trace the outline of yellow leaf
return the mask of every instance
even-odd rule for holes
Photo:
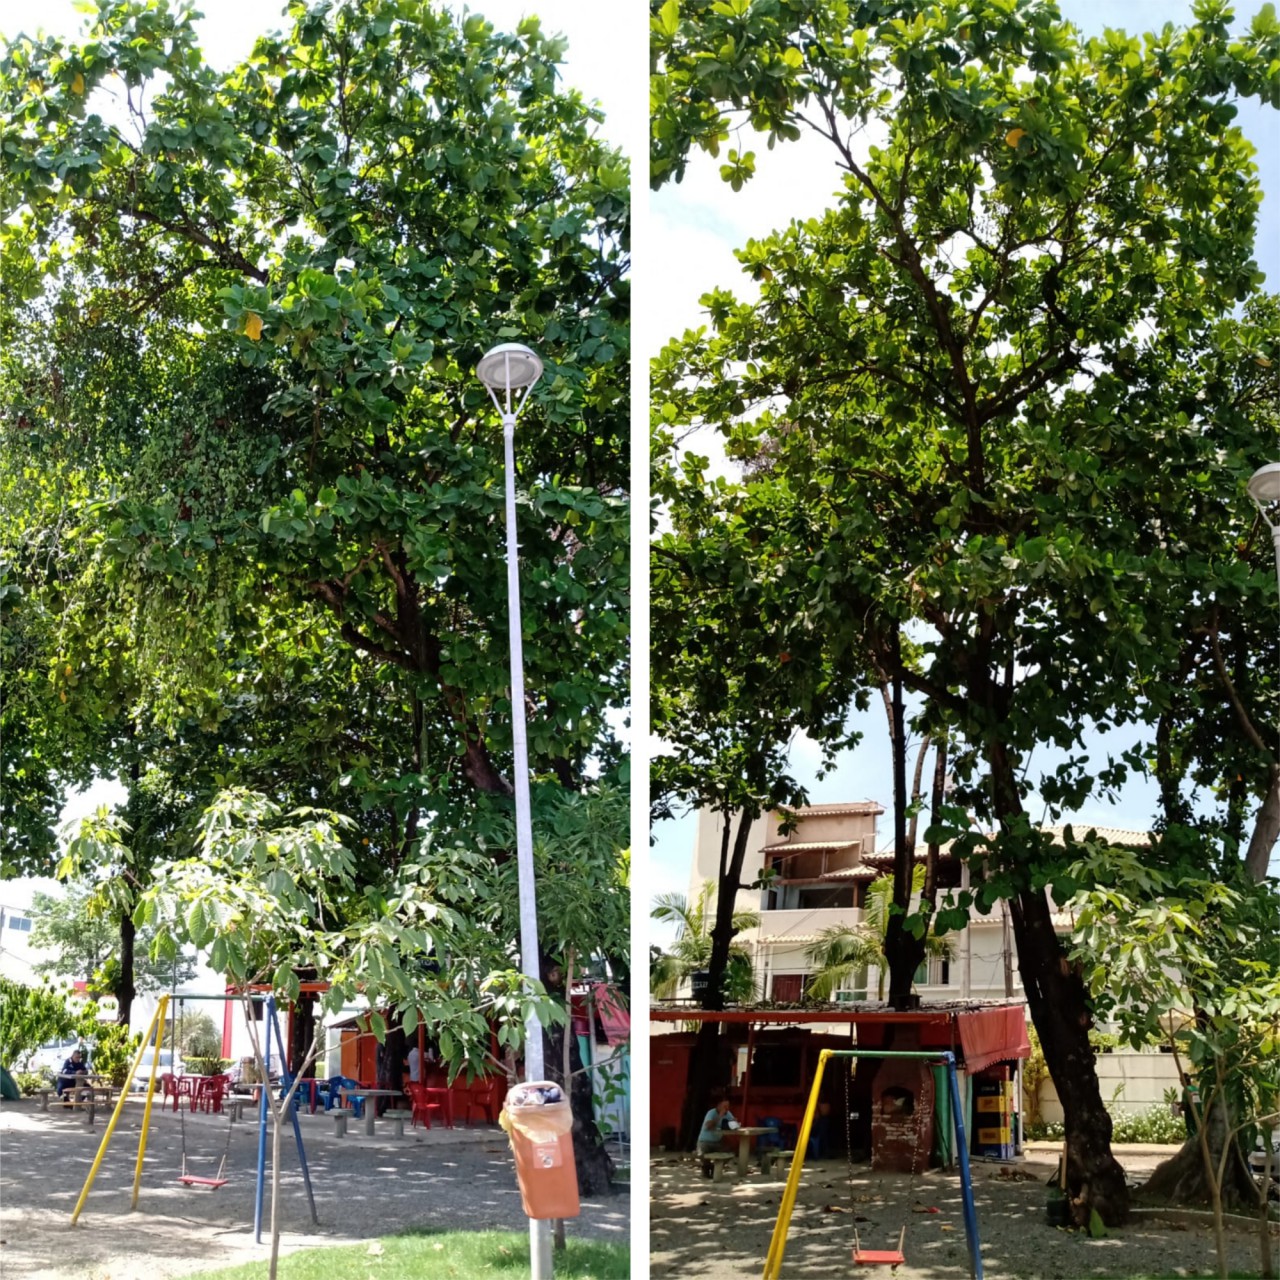
[[[33,95],[37,95],[41,93],[43,89],[42,83],[38,80],[33,78],[28,83],[28,90]]]
[[[65,675],[69,677],[73,672],[73,668],[71,664],[67,664],[65,668]]]
[[[62,703],[67,703],[67,695],[65,691],[60,691],[60,699]]]
[[[1271,367],[1272,362],[1269,358],[1262,356],[1257,356],[1255,359],[1257,364],[1263,367],[1267,368]]]
[[[83,95],[85,88],[85,82],[82,74],[78,71],[71,85],[72,92],[78,95]]]
[[[1005,139],[1007,145],[1013,148],[1017,147],[1020,141],[1025,135],[1026,131],[1020,127],[1010,130]]]
[[[255,313],[249,313],[245,326],[245,333],[252,341],[259,341],[263,327],[263,322],[260,316]]]

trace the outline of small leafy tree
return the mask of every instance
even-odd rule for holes
[[[1220,1277],[1227,1277],[1223,1190],[1229,1161],[1241,1159],[1237,1138],[1243,1132],[1264,1131],[1268,1150],[1271,1132],[1280,1119],[1280,898],[1272,888],[1241,882],[1239,887],[1190,877],[1178,879],[1123,850],[1109,849],[1092,854],[1071,868],[1075,881],[1096,885],[1074,898],[1076,944],[1070,958],[1082,967],[1096,1012],[1113,1019],[1136,1048],[1160,1035],[1167,1039],[1181,1073],[1185,1062],[1196,1078],[1198,1102],[1192,1101],[1198,1141],[1211,1200]],[[1260,1191],[1262,1275],[1272,1275],[1267,1214],[1267,1178]],[[1221,1140],[1213,1142],[1210,1127],[1225,1127]]]
[[[106,1077],[113,1086],[119,1087],[124,1084],[131,1064],[142,1041],[142,1034],[131,1034],[127,1026],[117,1023],[97,1024],[87,1037],[90,1043],[90,1064],[93,1071]]]
[[[354,858],[342,839],[354,824],[344,815],[313,808],[286,813],[261,794],[232,789],[221,793],[200,819],[196,856],[162,865],[138,906],[138,922],[158,929],[157,953],[171,953],[184,942],[208,952],[210,965],[240,991],[266,988],[281,1001],[296,1000],[300,989],[299,971],[310,971],[329,986],[318,998],[321,1010],[332,1015],[361,996],[369,1002],[371,1028],[381,1042],[388,1030],[387,1009],[410,1034],[423,1016],[435,1023],[440,1050],[456,1064],[484,1052],[494,1023],[501,1043],[518,1043],[525,1015],[531,1010],[545,1023],[558,1013],[539,990],[529,990],[519,973],[490,971],[464,989],[451,989],[449,976],[429,971],[426,962],[449,953],[448,940],[472,927],[464,915],[441,901],[420,881],[402,882],[387,892],[359,889]],[[319,1022],[301,1066],[283,1099],[268,1094],[273,1126],[271,1277],[276,1276],[280,1229],[278,1209],[282,1132],[302,1073],[319,1051],[321,1029]],[[254,1055],[265,1079],[265,1054],[258,1023],[247,1017]]]
[[[0,1066],[16,1067],[46,1040],[67,1035],[76,1029],[81,1012],[71,1006],[64,993],[49,987],[33,988],[0,976]]]

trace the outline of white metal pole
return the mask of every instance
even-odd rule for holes
[[[1276,567],[1278,592],[1280,590],[1280,523],[1272,524],[1268,522],[1272,536]],[[1280,761],[1280,753],[1276,758]]]
[[[523,974],[536,981],[540,978],[535,879],[531,822],[523,670],[523,659],[518,569],[513,436],[516,418],[507,412],[503,417],[506,475],[507,566],[509,605],[510,673],[513,739],[513,784],[515,793],[517,860],[519,888],[521,965]],[[531,1013],[526,1024],[525,1062],[527,1079],[544,1079],[544,1061],[541,1022]]]
[[[515,414],[510,411],[508,394],[508,408],[503,414],[507,546],[506,551],[509,605],[510,674],[513,742],[513,783],[515,795],[517,859],[519,893],[521,969],[525,976],[536,982],[540,974],[524,696],[523,661],[516,520],[514,449]],[[549,1280],[553,1273],[551,1226],[546,1220],[530,1219],[531,1280]],[[545,1079],[542,1028],[537,1016],[530,1012],[525,1029],[525,1056],[526,1080]]]

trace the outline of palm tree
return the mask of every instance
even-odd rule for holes
[[[677,927],[676,937],[669,952],[651,949],[651,993],[655,999],[670,999],[674,996],[681,981],[709,965],[712,945],[709,928],[709,905],[714,886],[707,882],[692,905],[684,895],[676,893],[660,895],[654,899],[651,918],[666,923],[674,923]],[[750,951],[744,944],[735,942],[731,946],[725,980],[725,997],[732,1002],[748,1002],[755,997],[755,976]],[[758,915],[750,912],[735,912],[733,918],[734,932],[756,927],[760,921]]]
[[[887,968],[884,946],[893,898],[893,882],[891,877],[882,877],[868,887],[862,921],[855,925],[837,925],[821,930],[817,942],[806,950],[806,958],[815,970],[807,986],[806,995],[818,1001],[831,1001],[836,991],[852,979],[856,986],[865,986],[867,970],[874,966],[878,972],[878,999],[883,1001]],[[951,940],[930,932],[925,939],[925,957],[951,959],[953,952]],[[925,867],[917,865],[913,871],[912,894],[918,894],[923,886]]]

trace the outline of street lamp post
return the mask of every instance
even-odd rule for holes
[[[523,974],[536,983],[540,978],[535,879],[529,791],[515,495],[514,438],[515,422],[544,366],[536,353],[523,344],[505,343],[492,348],[481,358],[475,373],[487,389],[502,418],[505,456],[506,550],[509,609],[510,676],[513,744],[513,785],[515,795],[521,965]],[[548,1280],[552,1275],[551,1235],[548,1222],[530,1218],[531,1280]],[[525,1047],[526,1079],[544,1079],[542,1025],[532,1012],[526,1022]]]
[[[1268,513],[1268,509],[1280,511],[1280,463],[1268,463],[1256,471],[1247,483],[1247,490],[1259,513],[1271,532],[1276,561],[1278,585],[1280,585],[1280,520],[1273,521]]]

